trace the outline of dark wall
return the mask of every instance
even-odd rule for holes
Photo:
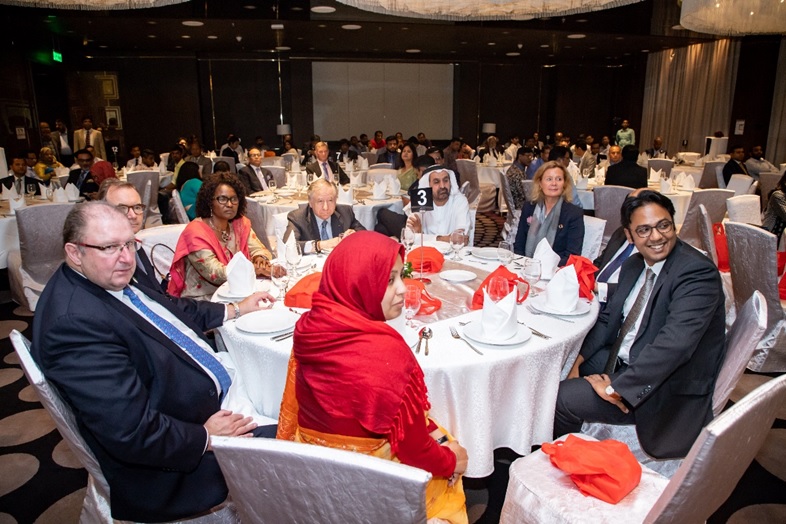
[[[6,159],[10,162],[13,155],[25,149],[32,148],[37,150],[40,145],[35,111],[33,87],[30,78],[30,63],[27,59],[24,51],[10,45],[3,50],[3,58],[0,62],[0,116],[0,147],[4,147]],[[6,166],[0,166],[0,172],[7,172]],[[21,129],[20,137],[17,136],[17,128]]]

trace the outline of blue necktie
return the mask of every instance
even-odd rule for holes
[[[327,231],[327,221],[323,221],[321,225],[320,236],[320,240],[324,241],[329,239]]]
[[[140,300],[130,287],[125,287],[123,290],[124,295],[130,299],[133,305],[139,309],[144,315],[168,337],[176,344],[187,352],[192,358],[211,372],[218,380],[222,391],[221,398],[226,395],[231,384],[231,379],[225,368],[216,358],[201,347],[189,337],[165,319],[158,315]]]
[[[328,165],[327,162],[323,162],[322,164],[325,177],[327,181],[332,181],[332,172],[328,169]]]
[[[610,263],[606,267],[597,277],[597,282],[607,282],[611,276],[624,262],[630,255],[634,247],[635,244],[629,243],[625,250],[621,253]]]

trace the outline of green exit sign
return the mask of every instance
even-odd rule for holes
[[[52,52],[52,57],[55,62],[61,62],[63,61],[61,53],[54,50]]]

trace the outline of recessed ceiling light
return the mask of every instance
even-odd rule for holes
[[[506,56],[514,57],[516,56],[520,56],[520,53],[518,52],[510,52],[506,53]]]
[[[181,35],[181,38],[185,39],[189,39],[192,37],[189,35]]]
[[[325,28],[328,27],[324,24],[319,24],[318,27],[321,28]]]
[[[497,44],[494,42],[488,42],[488,44],[486,45],[493,46]]]
[[[632,54],[628,52],[625,53],[623,53],[623,56],[629,56]]]
[[[147,20],[147,24],[152,25],[156,25],[157,23],[157,21],[153,20],[149,20],[148,22]]]
[[[503,31],[502,34],[504,35],[508,35],[509,33],[509,31]]]
[[[333,41],[336,39],[333,37],[329,37],[328,39],[329,41]]]
[[[51,23],[51,20],[47,18],[48,19],[44,19],[43,22],[46,23]]]
[[[94,57],[90,55],[86,55],[85,58],[87,59],[91,59]]]
[[[409,30],[409,28],[407,27],[402,27],[401,30],[404,31]]]
[[[194,27],[200,27],[204,25],[204,22],[200,21],[192,20],[186,20],[181,22],[183,26]]]
[[[216,35],[208,35],[207,38],[213,40],[219,39],[218,38],[218,36]]]
[[[420,49],[416,49],[412,48],[414,49],[407,49],[406,52],[409,53],[415,54],[416,53],[420,53],[421,51]]]
[[[337,8],[330,6],[315,6],[311,7],[311,12],[321,14],[330,14],[335,12]]]
[[[272,31],[273,30],[282,30],[284,29],[284,25],[280,23],[274,23],[270,25]]]
[[[565,44],[564,49],[572,49],[572,46],[570,45],[566,45]]]
[[[277,46],[276,45],[275,50],[280,51],[287,51],[291,50],[291,47],[287,46]]]
[[[589,21],[586,19],[577,19],[576,22],[579,23],[585,23]]]
[[[303,10],[303,8],[298,6],[296,6],[291,8],[291,11],[296,11],[298,12]]]
[[[555,67],[555,64],[545,64],[541,67],[546,68],[551,68]]]
[[[147,34],[148,38],[149,38],[153,39],[157,37],[157,35],[151,34],[149,34],[148,36]]]
[[[643,53],[647,53],[650,51],[647,49],[642,49],[641,52]]]
[[[297,37],[297,40],[301,41],[305,39],[301,36],[302,37]]]
[[[253,5],[244,5],[243,7],[244,9],[253,10],[257,8],[257,6]]]
[[[596,50],[597,48],[596,46],[592,46],[588,48],[591,50]]]
[[[106,45],[100,45],[97,47],[104,49],[108,48],[108,46]]]
[[[622,36],[619,36],[615,37],[615,40],[624,40],[624,37]]]
[[[465,45],[469,42],[463,41],[461,42],[460,43],[460,44]]]
[[[175,45],[174,48],[177,49],[182,49],[182,45]]]
[[[586,37],[586,34],[577,33],[575,34],[570,34],[566,37],[569,39],[582,39]]]
[[[362,26],[357,24],[347,24],[340,26],[343,28],[341,29],[350,30],[357,30],[361,29]]]
[[[556,55],[552,54],[549,54],[548,57],[553,57]]]

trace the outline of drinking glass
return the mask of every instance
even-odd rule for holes
[[[486,290],[490,299],[495,303],[500,301],[510,293],[510,284],[506,277],[497,276],[491,279],[487,285]]]
[[[453,257],[450,259],[454,261],[459,261],[464,260],[459,256],[459,252],[464,245],[465,238],[464,229],[457,229],[451,233],[450,238],[450,245],[453,252]]]
[[[315,174],[312,172],[308,172],[307,175],[307,181],[309,186],[314,182],[315,178]]]
[[[503,265],[507,265],[511,263],[514,257],[513,246],[511,242],[503,241],[499,243],[497,250],[497,254],[500,261]]]
[[[35,195],[36,188],[36,184],[27,184],[26,188],[27,190],[27,195],[29,199],[33,199]]]
[[[405,248],[408,254],[414,244],[415,240],[415,233],[410,227],[406,227],[402,229],[401,236],[401,241]]]
[[[302,250],[300,245],[297,241],[296,243],[286,245],[285,254],[286,259],[287,263],[290,268],[290,272],[293,276],[297,274],[297,269],[300,262],[302,258]]]
[[[277,300],[283,300],[286,292],[286,288],[289,281],[289,276],[287,272],[285,261],[279,260],[273,260],[271,264],[271,279],[273,283],[279,291],[277,298]]]
[[[412,319],[420,308],[421,304],[421,291],[418,286],[410,285],[406,287],[404,301],[404,313],[410,327],[415,328],[415,326]]]
[[[535,291],[535,284],[540,280],[541,274],[541,264],[540,260],[532,259],[526,259],[524,265],[522,276],[530,286],[531,294],[533,297],[538,295]]]
[[[271,192],[275,192],[277,187],[276,180],[273,178],[272,177],[268,183],[268,187]]]

